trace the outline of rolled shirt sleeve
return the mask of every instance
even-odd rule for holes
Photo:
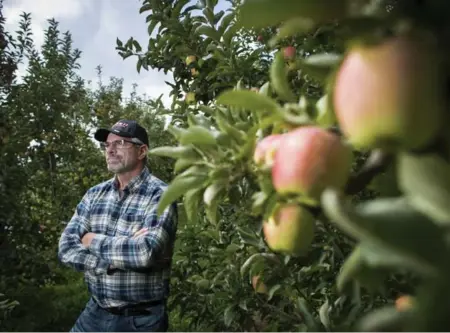
[[[79,204],[77,206],[74,214],[60,237],[58,249],[58,258],[62,263],[71,267],[80,272],[91,271],[98,275],[106,273],[109,266],[107,262],[102,260],[91,253],[88,249],[84,247],[81,241],[82,236],[88,231],[88,222],[90,201],[89,200],[89,193],[86,193]]]

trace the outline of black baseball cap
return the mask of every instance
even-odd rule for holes
[[[131,120],[122,119],[117,122],[109,129],[101,128],[96,131],[94,135],[95,139],[101,142],[105,142],[109,134],[112,133],[122,137],[132,138],[136,138],[140,140],[140,141],[148,146],[149,143],[148,138],[147,131],[135,121]]]

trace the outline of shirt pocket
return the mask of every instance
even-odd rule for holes
[[[144,213],[125,213],[120,216],[117,224],[116,231],[116,236],[125,236],[129,237],[133,236],[136,232],[144,227],[145,217]]]

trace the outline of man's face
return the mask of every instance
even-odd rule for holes
[[[118,147],[117,144],[113,144],[111,143],[120,140],[130,141],[130,138],[126,138],[118,136],[112,133],[110,133],[107,138],[106,142],[110,144],[105,150],[105,154],[107,165],[108,170],[116,174],[128,172],[133,170],[137,167],[140,162],[139,155],[140,151],[140,147],[130,142],[125,142],[124,147]]]

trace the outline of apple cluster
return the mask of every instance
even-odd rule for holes
[[[269,135],[257,143],[254,153],[254,161],[259,167],[271,170],[271,177],[273,186],[277,193],[286,197],[302,196],[308,200],[318,202],[324,189],[329,186],[340,188],[344,187],[350,175],[352,160],[352,151],[350,146],[344,143],[338,135],[323,128],[312,126],[303,126],[286,133]],[[273,213],[263,224],[263,232],[267,245],[274,251],[294,255],[303,255],[308,249],[314,237],[315,225],[315,219],[309,208],[294,202],[286,202],[278,204]]]
[[[315,219],[308,206],[290,198],[301,197],[319,204],[322,193],[328,187],[344,190],[350,176],[354,149],[381,149],[389,152],[424,150],[436,140],[443,124],[445,107],[442,89],[444,85],[439,70],[441,62],[433,38],[424,34],[411,32],[384,39],[375,43],[352,43],[334,74],[330,95],[337,122],[343,136],[338,135],[322,127],[311,125],[295,128],[286,133],[269,135],[258,142],[255,148],[253,158],[259,168],[270,170],[272,186],[280,196],[288,199],[278,202],[273,214],[263,222],[263,232],[266,243],[273,251],[293,255],[305,255],[314,237]],[[292,59],[295,53],[291,47],[285,50],[285,59]]]

